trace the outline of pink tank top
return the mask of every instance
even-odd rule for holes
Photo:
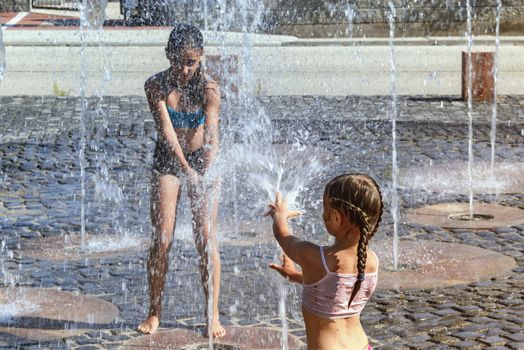
[[[350,308],[347,307],[357,278],[357,274],[344,274],[331,272],[326,264],[323,247],[319,247],[323,265],[326,273],[318,282],[310,284],[303,284],[302,302],[302,306],[312,313],[320,317],[332,319],[352,317],[358,315],[362,310],[374,291],[376,287],[378,279],[378,272],[368,273],[365,274],[365,279],[362,283],[360,288],[353,300]]]

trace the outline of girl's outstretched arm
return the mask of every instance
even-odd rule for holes
[[[281,198],[281,194],[277,192],[275,202],[268,205],[270,209],[267,214],[273,218],[273,232],[276,239],[286,255],[292,260],[303,267],[310,264],[313,260],[313,258],[318,250],[318,246],[310,242],[299,239],[296,235],[291,234],[287,220],[293,217],[299,216],[301,212],[293,211],[288,211],[286,200]]]
[[[281,265],[273,263],[269,263],[269,267],[277,271],[284,277],[289,280],[293,282],[303,284],[302,272],[298,271],[295,266],[294,262],[284,253],[282,256],[282,263]]]

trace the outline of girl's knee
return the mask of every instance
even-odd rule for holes
[[[207,256],[207,242],[197,242],[196,244],[196,248],[200,256]]]
[[[172,243],[172,236],[173,235],[160,232],[153,240],[152,245],[152,249],[157,251],[161,253],[168,253],[171,247]]]
[[[159,247],[161,249],[159,249],[161,253],[166,255],[168,254],[170,250],[172,245],[172,241],[168,241],[170,242],[162,242]]]

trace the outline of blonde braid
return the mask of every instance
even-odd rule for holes
[[[342,182],[344,187],[349,188],[354,188],[355,178],[364,178],[368,184],[373,186],[378,193],[379,205],[376,217],[370,217],[367,212],[358,206],[345,199],[339,198],[339,194],[331,193],[329,197],[330,202],[337,202],[338,205],[332,205],[335,207],[344,208],[348,215],[355,220],[360,229],[360,235],[357,248],[357,268],[358,272],[357,279],[353,287],[352,293],[348,305],[349,309],[353,300],[360,289],[362,283],[365,279],[365,271],[367,256],[367,247],[369,240],[376,232],[381,221],[383,209],[382,195],[379,187],[375,180],[367,175],[363,174],[349,174],[335,178],[331,183],[335,181]]]
[[[369,177],[369,178],[375,187],[377,191],[379,198],[380,207],[378,213],[376,222],[372,230],[369,232],[368,239],[372,238],[376,232],[377,231],[382,219],[383,210],[384,204],[383,206],[383,201],[382,194],[380,188],[378,184],[373,178]]]
[[[335,197],[333,197],[329,200],[334,200],[342,203],[347,206],[349,210],[356,214],[356,215],[362,222],[363,226],[368,226],[369,224],[369,215],[366,213],[359,207],[353,204],[348,201]]]

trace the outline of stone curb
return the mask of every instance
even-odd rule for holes
[[[83,43],[89,46],[102,44],[109,46],[165,46],[171,27],[160,27],[153,29],[112,29],[108,28],[99,34],[101,38],[97,38],[98,32],[92,31],[87,33]],[[281,46],[286,47],[335,46],[389,46],[389,38],[341,38],[331,39],[327,38],[303,39],[292,36],[280,35],[251,34],[249,39],[255,47]],[[3,34],[4,45],[9,46],[81,46],[80,30],[62,29],[40,31],[15,29],[17,30],[5,30]],[[465,37],[444,37],[430,36],[428,37],[399,37],[393,39],[394,45],[411,46],[458,46],[466,45]],[[219,34],[208,32],[204,32],[207,47],[244,46],[244,33],[227,32]],[[512,45],[517,46],[524,45],[524,36],[502,36],[500,40],[501,45]],[[474,38],[474,46],[493,46],[495,42],[494,36],[479,36]]]

